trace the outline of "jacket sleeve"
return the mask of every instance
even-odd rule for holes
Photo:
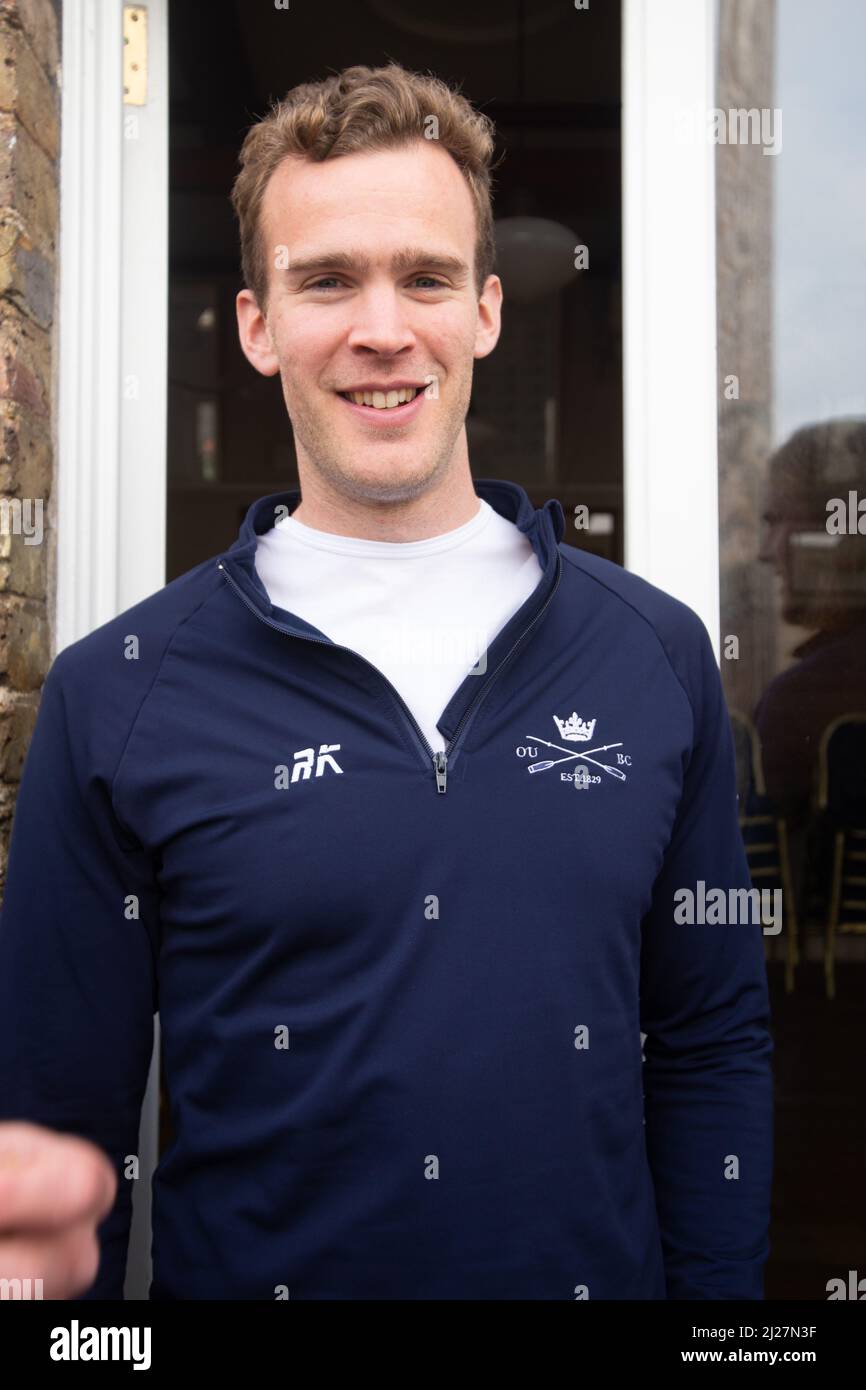
[[[773,1152],[772,1038],[761,922],[730,925],[680,922],[684,888],[697,895],[700,879],[707,889],[750,889],[751,882],[739,825],[733,740],[718,670],[706,630],[692,614],[700,632],[686,658],[683,683],[693,710],[693,732],[675,824],[641,934],[641,1030],[645,1033],[643,1078],[646,1150],[654,1182],[669,1299],[763,1299],[763,1266],[767,1256]]]
[[[0,919],[0,1119],[27,1120],[90,1139],[108,1153],[119,1179],[115,1205],[99,1228],[101,1259],[97,1278],[83,1299],[122,1298],[134,1179],[124,1171],[127,1156],[137,1154],[139,1118],[152,1053],[158,906],[153,864],[119,824],[112,809],[110,778],[97,769],[102,756],[118,761],[123,746],[111,751],[96,724],[108,729],[117,723],[116,711],[102,721],[92,716],[97,686],[77,696],[65,689],[63,652],[49,671],[24,768],[13,821],[6,886]]]

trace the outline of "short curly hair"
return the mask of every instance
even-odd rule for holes
[[[495,264],[491,164],[494,147],[494,123],[439,78],[409,71],[395,62],[380,67],[354,65],[321,81],[299,84],[271,106],[269,113],[248,130],[239,154],[240,168],[231,192],[231,202],[239,222],[242,277],[264,313],[267,304],[268,263],[260,232],[261,206],[270,177],[285,156],[298,155],[316,163],[356,152],[398,147],[418,138],[431,138],[453,157],[468,183],[476,215],[475,276],[479,296]]]

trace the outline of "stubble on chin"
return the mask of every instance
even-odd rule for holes
[[[335,432],[324,425],[321,419],[297,402],[287,403],[297,444],[304,450],[308,467],[330,491],[354,503],[373,504],[409,502],[427,493],[448,471],[469,403],[471,377],[464,404],[460,402],[446,428],[434,441],[426,440],[425,459],[412,458],[407,464],[406,455],[413,452],[413,443],[392,438],[383,442],[381,474],[363,468],[348,456],[350,446],[336,438]],[[429,405],[435,408],[440,405],[440,400],[431,399]]]

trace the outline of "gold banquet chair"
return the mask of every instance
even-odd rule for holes
[[[818,807],[829,826],[833,841],[832,867],[825,935],[824,965],[827,998],[835,998],[835,948],[837,935],[866,935],[866,712],[856,711],[837,716],[823,731],[818,748]]]
[[[796,904],[790,860],[788,828],[785,817],[778,814],[772,801],[767,797],[759,733],[751,720],[739,711],[731,710],[730,717],[736,755],[739,820],[751,878],[754,888],[782,889],[783,929],[785,940],[785,986],[787,994],[794,990],[795,970],[800,961]],[[769,940],[765,938],[765,957],[770,958]]]

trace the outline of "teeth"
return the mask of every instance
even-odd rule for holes
[[[391,409],[401,404],[411,402],[418,393],[419,388],[402,388],[398,390],[391,390],[386,393],[381,391],[348,392],[342,393],[356,404],[371,406],[377,409]]]

